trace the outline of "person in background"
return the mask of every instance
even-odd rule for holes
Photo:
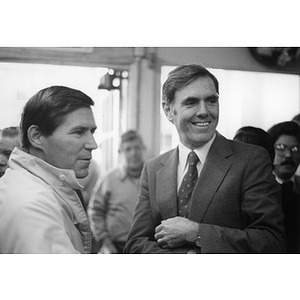
[[[295,122],[291,121],[286,121],[274,125],[267,131],[271,138],[273,144],[275,148],[274,169],[274,173],[277,181],[281,184],[288,186],[293,190],[298,193],[300,193],[300,177],[294,175],[300,163],[300,129],[299,125]]]
[[[292,121],[296,122],[300,127],[300,114],[295,115],[292,119]],[[300,165],[299,165],[295,174],[296,176],[300,176]]]
[[[296,122],[300,127],[300,114],[295,115],[292,119],[292,121]]]
[[[266,151],[267,149],[272,165],[274,160],[275,154],[274,146],[272,142],[271,138],[267,132],[260,128],[251,126],[244,126],[246,127],[241,127],[236,133],[233,139],[234,140],[246,143],[255,145],[260,146],[266,149]]]
[[[144,162],[144,154],[145,148],[144,143],[140,135],[135,130],[130,130],[122,134],[119,147],[120,163],[119,167],[110,171],[101,179],[94,197],[88,210],[91,226],[94,238],[99,243],[100,247],[99,253],[103,254],[113,254],[122,253],[124,248],[128,233],[132,224],[133,215],[138,196],[140,177]]]
[[[81,91],[62,86],[52,86],[38,92],[28,100],[22,112],[20,125],[21,137],[21,149],[15,148],[10,156],[10,167],[0,181],[0,253],[91,253],[91,233],[88,218],[82,203],[82,196],[80,192],[82,188],[77,179],[87,177],[93,150],[98,148],[93,135],[96,129],[96,125],[91,107],[95,103],[92,99]]]
[[[180,142],[178,147],[146,162],[141,177],[141,187],[132,227],[128,237],[124,252],[129,253],[256,253],[281,253],[286,251],[286,245],[284,229],[284,219],[280,203],[280,187],[275,181],[270,160],[266,151],[260,147],[226,139],[216,129],[219,118],[219,83],[215,76],[202,66],[193,64],[180,66],[171,71],[163,87],[163,109],[169,121],[174,124],[178,133]]]
[[[287,253],[299,253],[299,236],[300,232],[299,228],[300,218],[300,195],[293,191],[288,189],[284,186],[281,186],[282,209],[285,217],[284,221],[286,237],[287,237]],[[236,133],[234,139],[241,142],[252,144],[260,146],[264,148],[268,151],[271,162],[273,163],[275,156],[275,151],[273,142],[269,134],[265,131],[263,129],[250,126],[246,126],[239,129]]]
[[[19,128],[17,127],[11,126],[9,127],[3,128],[0,132],[0,177],[2,177],[9,166],[9,158],[12,152],[15,147],[20,147],[20,143]]]

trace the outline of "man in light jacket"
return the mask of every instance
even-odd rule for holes
[[[35,94],[26,104],[22,113],[20,125],[22,146],[13,150],[10,159],[10,167],[0,181],[0,253],[91,253],[91,235],[89,223],[86,212],[84,208],[80,191],[83,187],[79,184],[78,179],[87,177],[93,150],[98,148],[93,136],[96,129],[95,121],[91,107],[94,103],[90,97],[80,91],[61,86],[53,86],[44,89]]]

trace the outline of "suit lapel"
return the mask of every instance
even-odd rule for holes
[[[165,219],[177,216],[177,178],[178,156],[178,147],[177,149],[172,150],[171,154],[161,160],[162,168],[157,171],[156,182],[157,192],[156,196],[162,218]]]
[[[194,191],[192,195],[192,199],[189,219],[194,221],[201,222],[209,206],[209,205],[223,180],[229,170],[231,165],[231,161],[226,158],[232,155],[232,152],[227,140],[222,136],[218,132],[215,140],[211,147],[199,178]]]

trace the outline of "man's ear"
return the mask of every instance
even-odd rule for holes
[[[30,142],[31,145],[36,148],[41,149],[42,149],[43,144],[42,141],[42,135],[40,131],[38,126],[34,125],[31,125],[28,130],[27,132],[28,138]]]
[[[170,106],[170,105],[165,102],[163,102],[162,105],[163,110],[168,119],[172,124],[173,122],[174,115],[172,110]]]

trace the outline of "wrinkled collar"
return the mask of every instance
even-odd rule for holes
[[[49,164],[43,160],[37,157],[23,151],[17,148],[15,148],[12,153],[10,157],[10,168],[15,170],[21,167],[25,169],[34,175],[42,179],[48,184],[56,186],[67,186],[73,189],[81,189],[84,187],[78,182],[73,170],[64,169],[60,169],[53,166]]]

